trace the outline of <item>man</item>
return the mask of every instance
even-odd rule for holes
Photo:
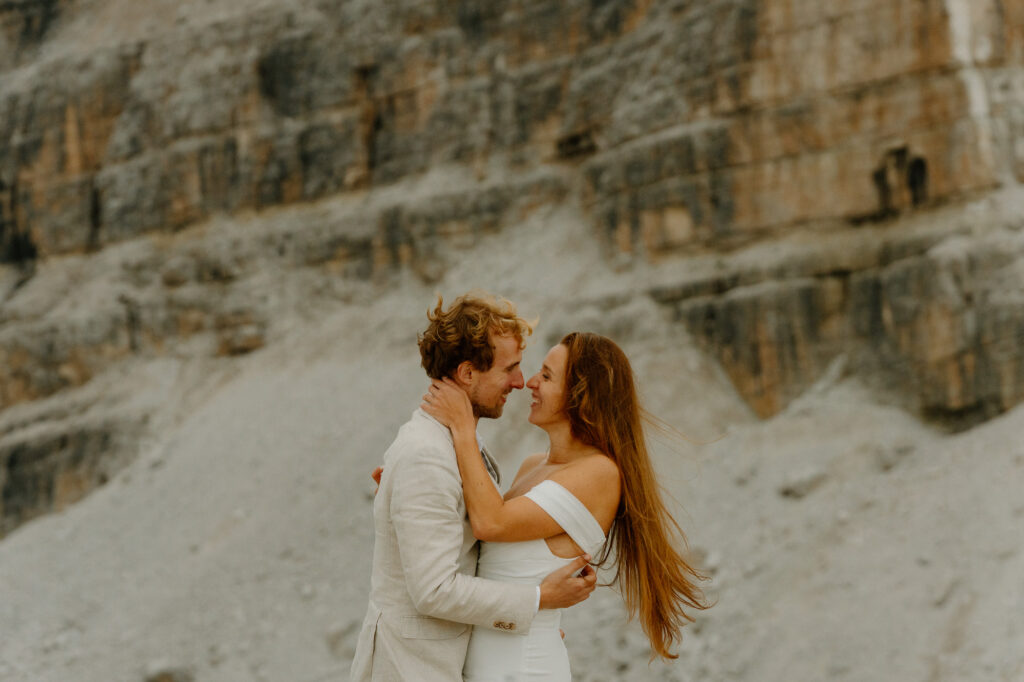
[[[418,408],[385,453],[379,489],[374,501],[375,541],[371,595],[351,671],[351,682],[459,682],[472,626],[500,630],[514,636],[528,632],[538,609],[566,608],[587,598],[596,585],[596,575],[584,556],[546,578],[540,586],[504,583],[475,577],[478,548],[466,515],[459,472],[450,431]],[[525,337],[533,330],[509,302],[486,296],[464,295],[444,311],[442,299],[429,317],[429,326],[419,339],[422,364],[430,378],[452,377],[467,393],[478,417],[500,418],[508,393],[525,385],[520,366]],[[497,466],[482,447],[484,461],[498,484]]]

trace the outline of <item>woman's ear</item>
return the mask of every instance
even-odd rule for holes
[[[463,387],[467,387],[472,384],[473,377],[476,370],[470,361],[466,360],[458,365],[452,377],[456,383]]]

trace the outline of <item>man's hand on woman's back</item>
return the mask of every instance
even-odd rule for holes
[[[581,555],[568,565],[549,574],[541,584],[540,609],[549,609],[568,608],[588,598],[595,588],[597,576],[595,570],[588,563],[590,559],[589,555]]]

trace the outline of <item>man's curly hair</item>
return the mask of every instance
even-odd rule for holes
[[[470,361],[473,367],[480,371],[486,371],[491,368],[494,358],[494,347],[490,340],[490,334],[502,335],[511,334],[518,340],[521,348],[525,347],[525,337],[533,333],[533,324],[518,316],[515,306],[508,300],[479,292],[459,296],[446,311],[440,295],[433,311],[428,311],[429,324],[426,330],[417,337],[421,356],[421,363],[430,378],[437,379],[453,376],[456,369],[463,361]]]

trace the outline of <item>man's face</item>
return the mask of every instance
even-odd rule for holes
[[[473,380],[467,391],[473,407],[474,415],[478,417],[497,418],[501,416],[507,395],[513,390],[524,388],[524,379],[520,366],[522,355],[519,342],[514,335],[491,335],[490,340],[494,347],[494,360],[490,369],[484,372],[474,371]]]

